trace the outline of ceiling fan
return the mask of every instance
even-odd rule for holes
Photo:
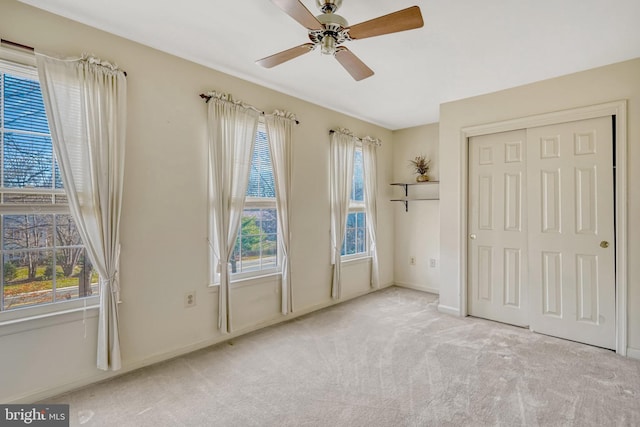
[[[370,77],[375,73],[346,47],[341,44],[347,41],[355,40],[419,28],[424,25],[419,6],[414,6],[364,22],[350,26],[345,18],[335,13],[342,4],[342,0],[315,0],[322,13],[316,17],[308,10],[300,0],[272,0],[273,3],[302,25],[308,29],[308,35],[311,42],[300,45],[261,59],[255,62],[266,68],[271,68],[309,52],[320,46],[321,53],[334,56],[356,81]]]

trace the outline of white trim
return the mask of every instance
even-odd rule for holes
[[[466,314],[462,314],[461,310],[458,309],[454,307],[447,306],[440,304],[439,303],[437,308],[439,312],[459,317],[463,317],[467,315]]]
[[[9,397],[4,403],[8,404],[21,403],[28,403],[40,401],[102,381],[123,375],[135,370],[174,358],[208,347],[226,342],[230,342],[235,338],[264,328],[291,320],[322,309],[337,305],[352,299],[387,288],[394,284],[381,285],[380,289],[372,289],[343,296],[341,300],[331,299],[325,302],[308,307],[287,315],[275,313],[272,319],[252,325],[229,334],[220,334],[212,338],[204,340],[182,347],[175,348],[171,350],[156,354],[137,361],[125,362],[119,371],[100,371],[96,370],[97,374],[93,375],[50,388],[43,388],[34,392]]]
[[[13,319],[0,322],[0,327],[30,321],[39,319],[48,318],[54,316],[67,314],[77,312],[86,311],[84,310],[94,309],[99,307],[99,305],[90,305],[92,306],[75,308],[64,310],[62,310],[35,315],[27,317],[21,317]]]
[[[249,209],[277,209],[276,201],[276,197],[255,197],[245,196],[245,203],[244,210]]]
[[[11,319],[0,322],[0,337],[10,335],[16,334],[38,329],[47,328],[57,325],[77,321],[81,321],[88,318],[97,317],[99,305],[96,304],[98,297],[89,297],[85,301],[90,301],[91,305],[75,307],[64,310],[53,311],[21,317]],[[84,303],[83,299],[73,301]],[[46,305],[56,305],[56,303]],[[36,307],[41,308],[41,306],[35,306]]]
[[[556,124],[601,117],[616,116],[616,159],[615,179],[616,187],[616,198],[615,202],[616,222],[616,352],[623,356],[627,355],[627,324],[628,320],[627,311],[628,288],[627,277],[627,187],[627,100],[619,100],[606,103],[571,109],[480,125],[461,128],[460,144],[462,153],[461,160],[460,204],[462,221],[461,228],[460,254],[459,301],[460,307],[459,312],[461,316],[467,316],[467,240],[468,212],[467,208],[468,192],[468,161],[469,137]],[[444,307],[444,311],[452,307]]]
[[[396,281],[394,284],[399,287],[421,291],[439,295],[439,289],[426,286],[409,283]]]
[[[273,275],[281,275],[281,266],[279,263],[279,259],[277,256],[276,261],[278,264],[274,267],[257,270],[235,273],[231,273],[230,279],[232,286],[234,283],[238,283],[249,280],[258,279],[262,277]],[[219,275],[218,280],[214,285],[219,285]]]
[[[343,266],[354,265],[362,263],[370,263],[372,259],[372,258],[369,254],[361,253],[357,253],[359,254],[355,254],[341,257]]]
[[[460,297],[458,315],[464,317],[468,315],[468,298],[467,293],[468,285],[467,268],[468,264],[467,260],[468,248],[467,244],[468,226],[468,194],[469,160],[469,144],[470,132],[468,128],[461,129],[461,140],[460,138],[461,150],[461,174],[458,191],[461,197],[460,206],[461,229],[460,242],[461,257],[460,268],[459,285],[460,289],[459,293]],[[447,310],[452,307],[446,307]]]
[[[551,125],[569,122],[609,116],[618,114],[623,111],[626,112],[626,100],[619,100],[606,103],[547,113],[480,125],[466,127],[461,129],[467,138],[474,136],[484,135],[515,130]]]
[[[39,81],[37,70],[35,64],[35,56],[31,56],[32,63],[28,63],[28,60],[20,54],[13,52],[8,53],[9,50],[0,47],[0,67],[11,74],[19,77],[37,81]]]
[[[247,286],[256,285],[261,285],[266,283],[270,283],[281,280],[282,276],[282,271],[275,271],[270,273],[263,271],[255,271],[256,275],[249,276],[242,278],[238,278],[232,277],[231,284],[233,288],[239,288]],[[220,284],[218,283],[208,285],[209,290],[213,292],[218,292]]]
[[[369,251],[367,246],[367,251],[363,252],[359,252],[354,254],[346,255],[341,255],[341,259],[343,264],[347,264],[355,262],[362,260],[369,260],[372,258]],[[368,240],[367,238],[367,242],[368,244]]]
[[[0,215],[36,215],[59,214],[65,214],[70,215],[70,210],[68,204],[18,204],[10,205],[0,205]],[[48,249],[46,248],[37,248],[40,249]],[[2,193],[1,189],[0,193]]]
[[[77,298],[71,301],[59,300],[51,303],[37,304],[31,306],[0,310],[0,336],[7,335],[48,326],[48,323],[53,324],[63,323],[75,319],[71,314],[81,312],[85,317],[87,310],[97,309],[98,296],[93,297]],[[0,204],[0,215],[25,214],[47,215],[56,214],[70,215],[68,203],[56,203],[57,196],[66,196],[66,190],[57,188],[0,188],[0,194],[20,194],[41,195],[49,197],[52,203],[13,203]],[[31,80],[39,84],[38,72],[36,67],[35,56],[32,52],[26,52],[15,49],[0,46],[0,72]],[[55,238],[53,246],[48,247],[26,248],[11,250],[0,250],[0,254],[5,253],[28,251],[54,251],[58,246]],[[25,135],[33,135],[51,137],[50,133],[35,132],[17,129],[7,129],[0,127],[0,132],[10,132]],[[84,248],[84,245],[72,245],[67,247]],[[52,162],[55,157],[51,148]],[[55,218],[52,227],[56,225]],[[91,305],[86,307],[87,302]],[[56,186],[54,181],[52,187]]]
[[[36,65],[35,53],[32,51],[28,51],[14,47],[10,47],[5,44],[0,44],[0,59],[27,66],[31,67],[35,69]]]
[[[232,278],[231,284],[234,288],[238,288],[250,285],[268,283],[281,280],[282,275],[281,271],[277,271],[271,272],[262,270],[260,275],[254,275],[246,277],[238,278],[236,279]]]
[[[14,308],[0,312],[0,326],[6,321],[11,321],[15,319],[22,318],[27,320],[32,317],[39,317],[44,314],[53,313],[60,311],[65,311],[85,306],[85,299],[89,305],[97,303],[99,299],[99,295],[92,295],[94,296],[80,297],[70,300],[66,300],[50,303],[46,303]],[[39,248],[34,248],[31,250],[36,251],[42,250]],[[84,247],[83,245],[79,245],[80,247]]]
[[[636,359],[640,360],[640,349],[629,347],[628,347],[626,352],[626,356],[630,358]]]
[[[628,192],[627,181],[627,155],[628,151],[627,120],[627,101],[620,101],[614,109],[616,118],[615,125],[616,169],[614,170],[616,198],[615,204],[616,216],[616,308],[617,315],[616,324],[616,352],[623,356],[627,356],[628,320],[627,304],[628,292],[628,270],[627,221],[628,215],[627,196]]]
[[[346,255],[341,255],[341,259],[342,263],[354,261],[365,258],[371,258],[370,249],[369,233],[367,231],[365,226],[365,251]],[[364,196],[364,187],[363,190],[363,200],[354,200],[350,198],[347,216],[347,221],[349,215],[353,214],[364,213],[365,215],[365,224],[369,220],[366,216]],[[354,178],[355,176],[355,152],[359,151],[362,157],[363,156],[362,141],[358,140],[356,143],[356,148],[354,154]],[[343,245],[345,244],[346,238],[346,230],[343,238]],[[355,184],[355,178],[352,181],[352,191]],[[364,169],[363,171],[363,183],[364,181]],[[356,244],[357,242],[357,233],[356,235]]]

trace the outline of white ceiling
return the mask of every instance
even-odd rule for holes
[[[347,46],[377,74],[358,83],[332,58],[315,51],[271,69],[261,68],[253,61],[308,41],[307,30],[268,0],[188,0],[170,1],[144,0],[20,0],[26,3],[253,82],[394,130],[438,121],[440,103],[486,93],[633,58],[640,57],[640,0],[344,0],[339,12],[351,25],[418,4],[421,8],[425,24],[421,29],[348,42]],[[312,13],[319,14],[314,0],[301,0]]]

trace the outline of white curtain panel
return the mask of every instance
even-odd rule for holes
[[[251,160],[260,111],[232,99],[230,95],[209,91],[208,112],[209,179],[210,219],[210,238],[212,253],[212,266],[220,273],[218,327],[224,333],[232,332],[230,289],[230,259],[233,252],[241,221],[250,170]],[[211,275],[215,278],[215,271]]]
[[[367,228],[369,236],[369,251],[372,258],[370,279],[372,288],[379,288],[379,270],[377,248],[377,204],[376,200],[377,194],[377,148],[380,143],[377,139],[367,137],[363,139],[363,144],[362,148],[363,152],[364,174],[364,193]]]
[[[331,261],[333,265],[333,273],[331,294],[333,299],[339,299],[341,295],[341,250],[346,230],[346,223],[349,207],[353,176],[353,167],[356,139],[349,131],[342,129],[330,133],[330,172],[331,178],[330,191],[331,213]]]
[[[100,278],[100,300],[97,354],[97,368],[104,370],[117,370],[121,368],[121,361],[118,322],[120,240],[119,235],[124,167],[126,104],[126,79],[123,71],[113,65],[92,57],[61,60],[36,53],[37,66],[54,149],[69,202],[70,210],[92,263]]]
[[[291,239],[290,228],[290,207],[289,198],[291,193],[292,177],[292,129],[296,119],[292,113],[280,111],[275,111],[272,115],[265,117],[276,188],[276,200],[278,216],[278,230],[282,253],[281,312],[287,314],[293,311],[293,305],[290,264],[290,243]]]

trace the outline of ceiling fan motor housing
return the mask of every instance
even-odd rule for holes
[[[325,13],[316,17],[320,23],[324,26],[324,30],[309,30],[309,39],[315,44],[320,44],[322,53],[325,54],[334,54],[336,46],[350,39],[347,31],[348,24],[347,20],[341,16],[333,13]]]

